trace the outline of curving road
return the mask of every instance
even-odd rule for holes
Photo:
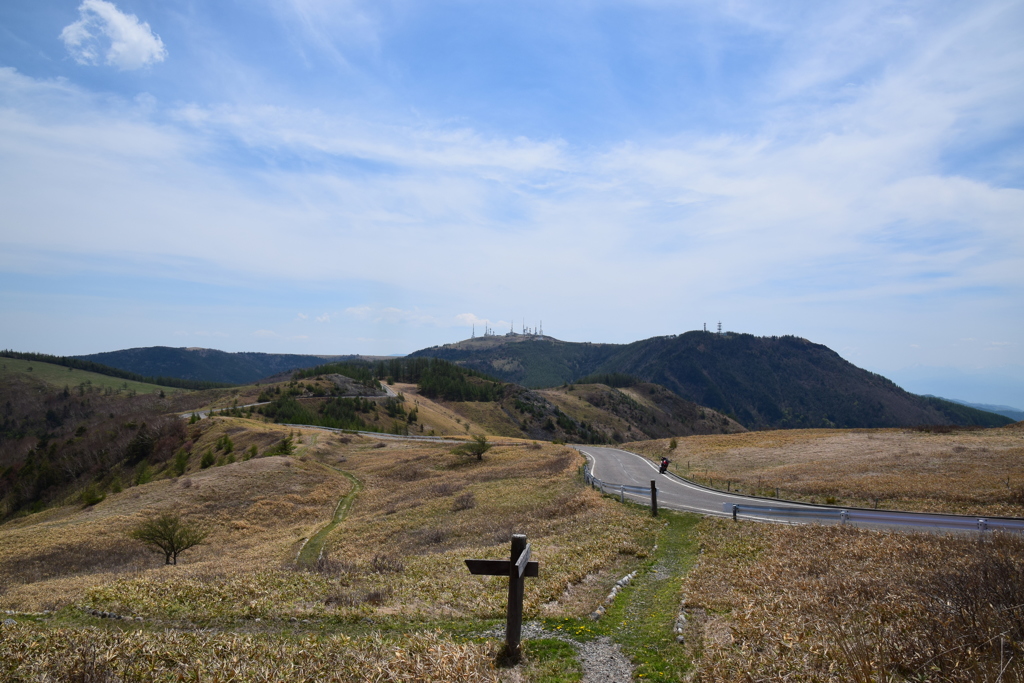
[[[734,516],[744,519],[789,523],[847,524],[855,526],[882,529],[913,529],[947,531],[975,531],[1000,530],[1024,533],[1024,518],[982,518],[959,515],[920,513],[811,505],[802,503],[737,495],[700,486],[672,474],[659,474],[657,465],[643,456],[616,448],[589,446],[573,446],[588,459],[593,476],[603,483],[605,492],[616,493],[619,485],[639,487],[649,490],[651,481],[656,481],[659,507],[718,516]],[[638,502],[650,504],[650,495],[625,491],[624,496]]]

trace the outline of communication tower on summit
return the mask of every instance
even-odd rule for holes
[[[717,330],[717,332],[720,336],[722,333],[722,324],[720,320],[718,323]]]

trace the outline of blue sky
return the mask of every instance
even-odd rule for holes
[[[545,332],[566,340],[621,342],[713,326],[761,335],[795,334],[829,346],[861,367],[885,374],[912,391],[1024,407],[1024,33],[1024,2],[675,2],[668,0],[491,3],[388,0],[115,1],[6,0],[0,14],[0,346],[67,355],[154,344],[307,353],[396,354],[468,337],[472,326],[544,325]]]

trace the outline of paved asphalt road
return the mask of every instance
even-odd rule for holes
[[[659,474],[657,464],[642,456],[620,449],[590,446],[576,446],[591,461],[591,471],[595,477],[610,484],[642,487],[648,489],[652,480],[657,482],[659,506],[672,509],[693,511],[711,515],[725,516],[723,504],[766,504],[764,500],[720,492],[693,484],[670,474]],[[802,509],[817,509],[810,506],[771,502],[775,507],[794,507]],[[636,500],[642,500],[643,496],[632,496]],[[644,501],[649,503],[649,495]]]
[[[657,465],[644,457],[621,449],[590,446],[575,446],[589,460],[593,476],[605,483],[607,492],[614,493],[617,485],[636,486],[649,490],[651,480],[656,481],[659,507],[720,516],[731,516],[733,506],[738,506],[738,517],[745,519],[791,523],[847,524],[878,529],[911,529],[970,532],[996,530],[1024,533],[1024,518],[980,518],[960,515],[917,513],[814,505],[730,494],[696,485],[671,474],[659,474]],[[626,492],[625,496],[637,502],[650,503],[650,495]]]

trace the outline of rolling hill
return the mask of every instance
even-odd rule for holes
[[[697,331],[673,336],[658,337],[623,345],[566,342],[547,337],[512,336],[490,337],[420,350],[409,356],[441,358],[513,382],[536,388],[571,383],[594,373],[622,373],[666,387],[680,397],[730,416],[749,429],[828,427],[862,428],[911,426],[924,424],[998,426],[1010,423],[1009,418],[936,398],[911,395],[884,377],[856,367],[825,346],[795,336],[765,337],[734,333],[717,334]]]
[[[167,377],[234,384],[247,384],[284,372],[315,366],[327,362],[354,358],[347,356],[280,354],[249,352],[230,353],[213,349],[197,348],[181,348],[157,346],[121,350],[87,355],[76,357],[146,376]]]

